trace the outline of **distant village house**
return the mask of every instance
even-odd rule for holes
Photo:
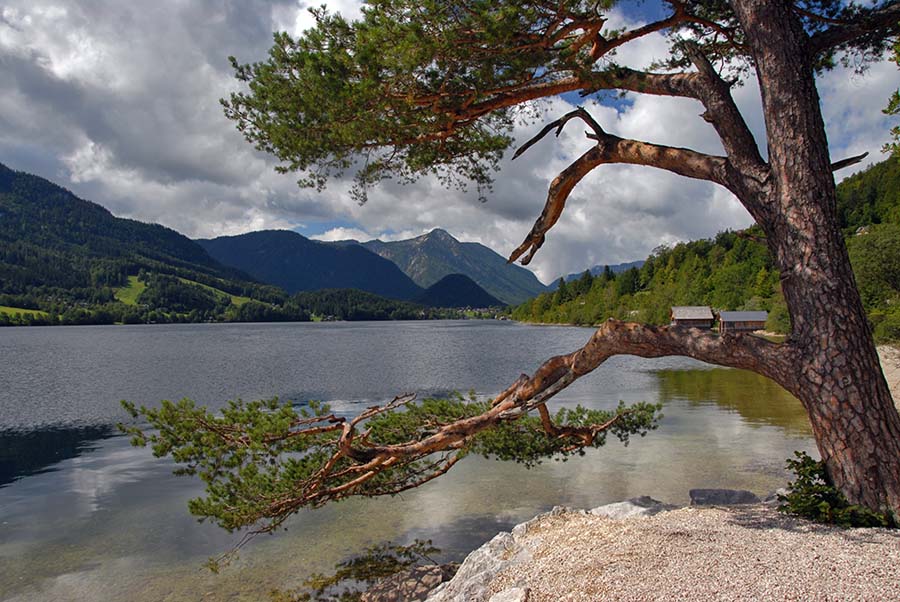
[[[719,334],[727,333],[748,332],[765,329],[768,313],[765,311],[722,311],[719,315]]]
[[[708,329],[712,327],[714,319],[711,309],[707,306],[675,306],[671,308],[671,325],[681,327],[692,327]]]

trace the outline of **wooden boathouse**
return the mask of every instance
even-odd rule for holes
[[[765,329],[768,313],[765,311],[723,311],[719,313],[719,334],[727,333],[748,332]]]
[[[713,314],[709,306],[673,306],[671,309],[671,326],[684,327],[693,327],[707,329],[712,327],[714,320]]]

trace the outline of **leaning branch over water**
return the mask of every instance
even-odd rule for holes
[[[659,328],[610,320],[601,325],[581,349],[548,359],[531,375],[522,375],[492,401],[465,399],[428,399],[416,404],[414,395],[400,395],[384,405],[370,407],[353,417],[337,415],[326,404],[312,403],[298,410],[275,400],[260,402],[232,402],[218,415],[189,401],[164,402],[158,410],[125,404],[132,416],[148,421],[154,432],[134,426],[123,427],[138,445],[152,444],[156,456],[170,455],[180,466],[178,474],[199,475],[207,484],[206,497],[191,501],[191,511],[204,519],[212,519],[228,530],[247,529],[246,536],[274,531],[299,510],[350,497],[392,495],[420,486],[445,473],[470,452],[532,465],[550,457],[568,455],[603,445],[609,432],[626,443],[632,434],[643,435],[657,425],[659,405],[641,403],[609,410],[563,409],[552,415],[546,404],[554,395],[616,354],[647,356],[682,355],[721,365],[765,371],[780,363],[771,360],[784,355],[789,348],[753,336],[717,336],[694,330]]]

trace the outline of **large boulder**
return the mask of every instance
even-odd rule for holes
[[[427,598],[427,602],[528,602],[529,591],[524,582],[509,583],[508,588],[491,596],[487,587],[504,570],[518,563],[532,559],[532,549],[539,545],[541,524],[547,517],[571,513],[587,514],[584,510],[576,510],[558,505],[549,512],[537,516],[526,522],[517,525],[508,533],[504,531],[470,554],[463,562],[453,579],[438,586]],[[643,496],[626,501],[596,508],[590,513],[615,519],[648,516],[677,507]]]
[[[507,566],[529,559],[532,555],[518,541],[512,533],[501,532],[488,542],[468,555],[452,580],[441,585],[427,598],[428,602],[468,602],[487,600],[486,586]]]
[[[613,503],[598,507],[589,511],[590,514],[608,517],[612,519],[621,519],[652,516],[661,512],[676,509],[677,506],[663,503],[648,496],[640,496],[642,497],[633,498],[626,501]]]

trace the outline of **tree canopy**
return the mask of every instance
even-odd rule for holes
[[[355,173],[357,198],[364,200],[365,187],[390,176],[407,182],[425,174],[434,174],[447,184],[488,186],[505,150],[512,144],[511,129],[518,120],[534,121],[543,115],[539,101],[568,92],[590,97],[615,90],[697,98],[705,95],[703,78],[691,70],[697,62],[739,78],[753,64],[743,32],[730,4],[722,0],[662,2],[667,17],[634,29],[615,29],[608,26],[615,1],[467,0],[372,0],[363,7],[363,19],[352,22],[323,8],[313,9],[317,25],[297,38],[278,32],[267,61],[243,65],[231,56],[237,77],[249,88],[222,101],[226,112],[249,141],[282,160],[281,170],[301,172],[300,185],[323,187],[329,178],[350,169]],[[850,50],[863,59],[878,56],[889,44],[882,27],[897,20],[896,6],[873,10],[833,0],[796,1],[792,7],[812,40],[818,69],[833,67],[837,51]],[[669,35],[671,53],[656,72],[640,72],[617,63],[616,49],[655,32]]]

